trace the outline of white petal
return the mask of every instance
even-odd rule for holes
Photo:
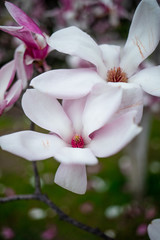
[[[18,132],[3,136],[0,137],[0,145],[2,149],[9,152],[24,158],[31,161],[40,160],[42,160],[48,158],[53,157],[55,151],[61,147],[65,145],[63,141],[55,135],[44,134],[32,131],[20,131],[22,132]]]
[[[10,85],[14,77],[15,71],[15,61],[13,60],[3,66],[0,70],[0,99],[3,99],[5,92]]]
[[[24,61],[24,55],[26,48],[25,44],[22,44],[16,49],[15,54],[15,58],[16,64],[17,74],[19,79],[22,79],[23,87],[23,89],[25,89],[27,85],[27,76],[24,64],[25,64]]]
[[[159,240],[160,234],[160,219],[156,219],[154,220],[153,220],[151,224],[149,224],[148,228],[148,232],[150,239],[151,240]]]
[[[17,32],[19,32],[23,31],[23,26],[0,26],[0,28],[1,30],[14,36],[17,36]]]
[[[72,131],[71,122],[65,113],[62,107],[58,101],[53,97],[46,94],[40,92],[34,89],[30,89],[26,91],[27,92],[23,95],[22,102],[22,106],[25,113],[31,120],[39,126],[43,128],[53,132],[57,134],[67,141],[71,138],[72,134]]]
[[[69,147],[65,147],[61,149],[59,150],[61,151],[57,151],[54,155],[54,156],[57,160],[57,161],[68,164],[85,164],[92,165],[97,164],[98,160],[97,159],[90,150],[91,149],[85,148],[77,148]]]
[[[107,83],[111,86],[119,86],[121,87],[123,91],[121,104],[116,114],[114,117],[118,116],[132,110],[136,111],[137,113],[135,117],[135,123],[139,123],[141,120],[143,112],[143,92],[141,88],[138,84],[134,83]]]
[[[81,57],[80,58],[88,61],[96,66],[99,73],[103,78],[106,74],[106,70],[99,47],[96,43],[89,35],[78,28],[73,26],[58,31],[52,34],[48,41],[48,45],[61,52],[75,56]]]
[[[141,62],[145,59],[154,51],[158,44],[160,37],[160,9],[158,5],[156,0],[142,0],[137,8],[133,18],[128,37],[126,44],[122,52],[121,58],[122,56],[122,58],[120,66],[122,67],[124,71],[128,73],[128,76],[131,76],[137,69],[137,68]]]
[[[47,45],[45,37],[41,34],[43,33],[39,34],[35,34],[35,39],[37,43],[40,48],[40,49],[44,49],[46,46]]]
[[[141,70],[141,71],[134,75],[130,78],[130,82],[134,82],[139,84],[145,92],[146,92],[154,96],[160,97],[160,66],[154,66],[156,67],[152,67]]]
[[[81,134],[82,130],[82,116],[84,108],[86,101],[86,97],[81,98],[72,100],[63,100],[63,108],[65,112],[66,112],[68,116],[71,120],[73,125],[73,130],[74,128],[75,133],[80,134]]]
[[[83,194],[86,192],[87,184],[86,168],[85,165],[67,164],[60,164],[59,168],[57,170],[55,177],[55,183],[64,188],[75,193],[79,194]]]
[[[92,139],[90,143],[88,146],[93,152],[97,157],[108,157],[114,154],[115,154],[128,144],[136,135],[140,133],[141,129],[141,128],[137,126],[134,122],[135,111],[133,111],[122,115],[118,118],[117,118],[93,134]]]
[[[122,91],[121,87],[116,87],[108,86],[110,85],[103,83],[105,84],[97,84],[93,89],[90,95],[88,96],[82,118],[83,124],[83,131],[86,136],[86,134],[88,135],[94,131],[102,127],[113,115],[118,109],[120,105],[122,96]]]
[[[12,87],[10,89],[7,94],[5,99],[7,100],[7,107],[10,106],[15,103],[18,99],[22,91],[22,82],[23,81],[20,80],[16,81]]]
[[[120,50],[121,50],[120,46],[105,44],[98,46],[101,48],[103,59],[104,62],[107,70],[108,70],[115,67],[119,67],[120,57]]]
[[[79,98],[84,96],[88,94],[94,85],[99,82],[103,82],[103,79],[92,69],[88,69],[84,68],[86,69],[75,69],[69,70],[71,69],[56,70],[48,71],[38,76],[31,81],[31,86],[32,86],[40,91],[47,93],[60,99],[66,99]]]

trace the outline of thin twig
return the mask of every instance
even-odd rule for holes
[[[55,211],[60,218],[60,219],[73,225],[87,232],[100,237],[101,239],[112,240],[117,240],[110,237],[103,233],[100,229],[96,228],[93,228],[82,223],[72,218],[66,214],[59,208],[49,199],[47,195],[40,193],[38,194],[18,195],[17,195],[9,197],[0,198],[0,203],[5,203],[13,201],[22,200],[36,200],[40,201],[44,203],[48,206]]]
[[[39,175],[36,161],[33,161],[32,163],[34,175],[35,181],[35,194],[40,194],[41,192],[41,186],[40,179]],[[34,131],[35,129],[35,125],[31,120],[30,129],[30,130]]]
[[[35,181],[35,194],[40,194],[41,192],[41,188],[40,179],[37,167],[37,164],[34,160],[32,163],[34,173]]]
[[[15,195],[13,196],[0,198],[0,203],[5,203],[13,201],[22,200],[30,200],[34,199],[37,200],[38,199],[38,195],[34,194],[25,194],[27,195],[23,194],[25,195]]]
[[[35,131],[35,123],[31,121],[30,126],[30,130]]]

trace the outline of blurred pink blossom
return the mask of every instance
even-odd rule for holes
[[[82,1],[80,0],[73,1],[75,0],[60,0],[60,7],[55,9],[56,10],[51,11],[56,21],[56,26],[59,26],[56,28],[60,28],[69,26],[73,25],[79,27],[84,30],[91,31],[93,31],[95,35],[106,32],[109,28],[118,26],[119,23],[121,18],[127,18],[130,16],[129,15],[122,5],[122,0],[118,1],[112,0],[106,0],[108,1],[102,0],[87,0]]]
[[[12,196],[16,195],[15,194],[15,191],[11,188],[7,187],[6,189],[5,187],[5,194],[7,197]]]
[[[1,233],[4,239],[13,239],[15,235],[14,231],[9,227],[4,227],[3,226],[2,231]]]
[[[82,204],[81,203],[80,210],[82,213],[87,214],[93,211],[94,207],[92,203],[90,202],[86,202]]]
[[[148,209],[146,209],[145,214],[146,219],[153,219],[156,215],[157,212],[155,207],[151,206],[153,207],[151,207]]]
[[[147,232],[147,224],[143,223],[140,225],[139,225],[136,231],[136,234],[139,236],[144,236]]]
[[[53,225],[49,227],[41,234],[42,239],[45,240],[51,240],[55,238],[57,234],[57,227],[54,225]]]

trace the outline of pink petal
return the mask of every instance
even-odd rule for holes
[[[28,55],[28,60],[26,57],[25,62],[28,65],[32,63],[33,63],[34,60],[38,61],[41,60],[45,60],[43,59],[47,56],[48,52],[48,45],[44,48],[42,49],[40,45],[38,44],[42,44],[37,41],[36,42],[36,47],[34,47],[29,43],[27,44],[26,55],[27,57]],[[44,41],[45,43],[45,38]]]
[[[15,74],[15,61],[13,60],[3,66],[0,70],[0,99],[3,99],[4,97],[5,92],[8,88],[12,82]]]
[[[54,154],[54,156],[57,160],[58,161],[62,163],[69,164],[85,164],[92,165],[97,164],[98,160],[97,159],[90,150],[91,149],[85,148],[77,148],[69,147],[66,147],[62,148]]]
[[[131,111],[133,112],[128,112],[122,115],[118,118],[114,119],[109,123],[105,126],[97,131],[93,134],[92,139],[90,143],[88,146],[93,152],[97,157],[108,157],[118,152],[128,144],[135,136],[141,132],[141,128],[139,127],[134,123],[135,111]]]
[[[92,91],[88,97],[87,100],[83,114],[82,118],[83,126],[83,132],[88,135],[95,131],[96,130],[104,126],[106,123],[113,115],[118,109],[120,105],[122,96],[122,90],[120,87],[116,87],[108,86],[110,85],[103,83],[105,84],[99,84],[95,85]]]
[[[96,83],[103,82],[103,80],[93,69],[89,69],[83,68],[85,69],[75,69],[69,70],[71,69],[54,70],[48,71],[36,77],[32,80],[30,85],[37,89],[38,90],[44,92],[53,96],[57,98],[64,99],[68,99],[79,98],[84,96],[88,94]]]
[[[148,232],[150,239],[151,240],[158,240],[160,235],[160,219],[156,219],[154,220],[153,220],[151,224],[149,224],[148,228]]]
[[[99,47],[96,43],[89,35],[78,28],[73,26],[63,29],[62,29],[52,34],[48,41],[48,46],[49,44],[52,48],[64,53],[71,55],[80,57],[80,58],[90,62],[91,63],[96,66],[99,73],[102,77],[105,77],[106,73],[106,68],[103,62],[103,61]]]
[[[59,102],[53,97],[46,94],[40,92],[34,89],[28,89],[24,95],[23,94],[22,102],[22,106],[25,113],[31,120],[39,126],[43,128],[53,132],[57,134],[67,141],[72,138],[72,128],[71,123]]]
[[[79,194],[83,194],[86,192],[87,184],[86,168],[85,165],[71,164],[60,164],[59,168],[57,170],[55,177],[55,183],[64,188],[75,193]]]
[[[64,146],[64,142],[58,137],[56,135],[52,135],[40,133],[32,131],[20,131],[22,132],[18,132],[3,136],[0,137],[0,145],[2,149],[11,153],[17,155],[26,159],[30,161],[41,160],[48,158],[53,157],[55,151],[63,146]]]
[[[31,31],[35,33],[42,34],[42,32],[36,23],[29,17],[28,17],[26,13],[25,13],[19,8],[15,5],[10,2],[7,2],[6,0],[5,5],[7,9],[11,15],[20,26],[23,26],[29,30],[27,31]]]
[[[127,41],[125,46],[122,52],[121,64],[120,65],[124,71],[128,73],[128,76],[131,76],[137,69],[140,63],[143,61],[154,51],[158,44],[160,35],[160,10],[159,5],[158,5],[156,0],[142,0],[138,6],[134,15],[130,29]]]
[[[21,27],[9,26],[0,26],[0,29],[5,32],[13,36],[18,38],[25,43],[28,47],[33,48],[37,48],[39,47],[35,40],[34,39],[32,33],[27,30],[23,28],[25,27],[19,26]]]
[[[2,99],[0,103],[0,117],[2,115],[7,105],[7,102],[5,98],[4,100]]]
[[[130,78],[130,82],[134,82],[139,84],[145,92],[146,92],[154,96],[160,97],[160,66],[153,66],[155,67],[150,67],[142,70]]]
[[[14,84],[9,91],[6,96],[7,103],[7,107],[8,107],[14,104],[18,99],[22,91],[22,82],[23,81],[19,80],[15,83]]]

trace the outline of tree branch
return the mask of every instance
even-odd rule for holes
[[[0,198],[0,203],[5,203],[13,201],[22,200],[36,200],[40,201],[44,203],[48,206],[55,211],[60,218],[60,219],[73,225],[80,229],[81,229],[87,232],[97,236],[101,238],[101,239],[110,240],[117,240],[110,237],[103,233],[100,229],[96,228],[93,228],[82,223],[72,218],[66,214],[59,208],[49,199],[47,195],[40,193],[36,194],[35,192],[35,194],[21,195],[17,195],[9,197]]]
[[[41,192],[41,186],[40,179],[39,175],[36,161],[33,161],[32,163],[33,169],[35,180],[35,194],[40,194]],[[35,129],[35,125],[31,120],[30,129],[30,130],[34,131]]]
[[[38,200],[38,195],[34,194],[29,194],[25,195],[15,195],[10,197],[6,197],[0,198],[0,203],[5,203],[13,201],[22,200],[32,200],[33,199]]]
[[[34,173],[35,181],[35,194],[40,194],[41,192],[40,178],[39,175],[37,167],[37,164],[34,160],[32,163]]]
[[[72,218],[66,214],[60,209],[45,195],[43,195],[43,197],[39,200],[41,201],[48,205],[51,208],[59,215],[60,219],[69,223],[85,231],[93,234],[94,235],[101,237],[102,239],[111,240],[116,240],[112,238],[111,238],[102,232],[97,228],[93,228],[82,223]]]

